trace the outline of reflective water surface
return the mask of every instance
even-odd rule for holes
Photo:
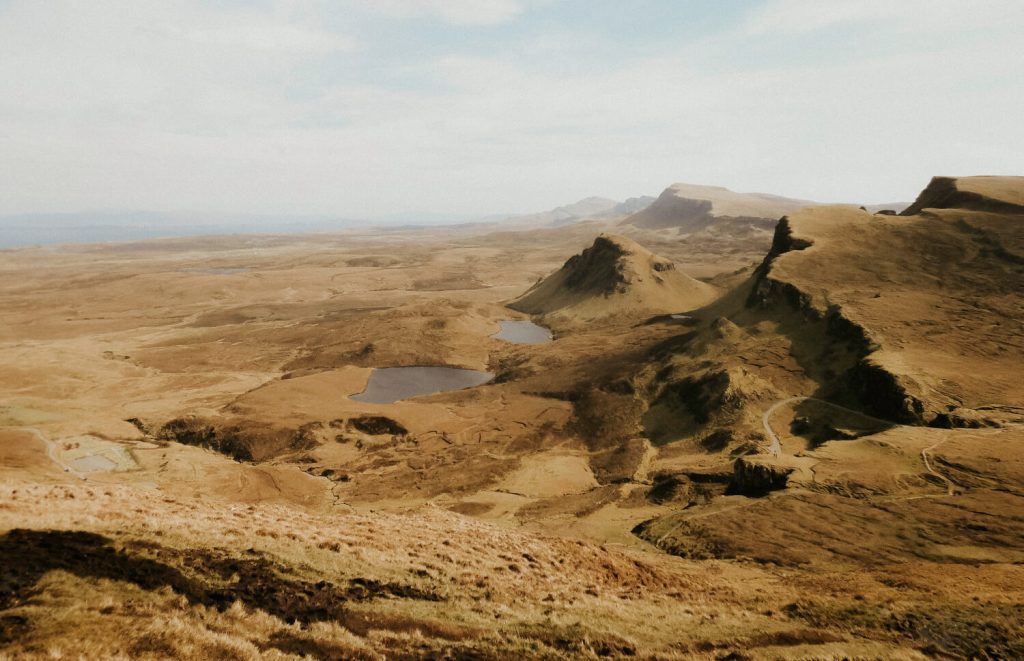
[[[535,344],[550,342],[553,334],[549,330],[530,321],[503,320],[499,322],[501,330],[492,337],[514,343]]]
[[[417,396],[467,388],[483,384],[491,380],[494,375],[489,372],[447,367],[431,367],[418,366],[412,367],[378,368],[373,370],[364,391],[350,398],[354,400],[372,403],[391,403]]]

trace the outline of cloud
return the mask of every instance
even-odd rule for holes
[[[428,16],[435,17],[456,25],[469,26],[484,26],[505,23],[519,16],[525,10],[519,0],[370,0],[370,4],[374,9],[392,16],[406,18]]]
[[[933,174],[1024,170],[1021,126],[1012,110],[1024,104],[1024,57],[1011,26],[961,35],[954,15],[930,16],[933,27],[901,38],[913,19],[904,12],[870,27],[883,47],[857,48],[862,31],[848,22],[824,44],[812,33],[784,33],[796,45],[779,57],[773,39],[752,39],[738,30],[769,9],[802,5],[774,0],[739,22],[697,40],[650,41],[607,26],[534,23],[527,2],[519,16],[493,11],[487,20],[519,20],[523,29],[452,43],[449,31],[403,21],[360,0],[345,4],[281,1],[254,8],[211,9],[207,3],[118,0],[91,3],[20,0],[2,6],[0,24],[0,213],[122,207],[221,212],[369,215],[415,210],[475,213],[537,210],[595,194],[618,198],[653,193],[673,181],[685,180],[829,201],[880,201],[912,197]],[[408,16],[441,16],[438,3],[401,4]],[[572,29],[586,30],[587,45],[552,52],[537,44],[578,44]],[[348,34],[361,36],[355,50]],[[804,24],[827,25],[822,17]]]
[[[1017,0],[973,0],[969,2],[957,0],[767,0],[748,14],[741,28],[742,32],[749,35],[761,35],[770,33],[791,34],[814,31],[832,27],[859,23],[887,28],[922,30],[957,31],[997,26],[1019,25],[1024,16],[1024,4]]]
[[[238,24],[213,28],[200,27],[181,30],[178,34],[184,38],[198,43],[254,50],[287,53],[312,54],[325,54],[335,52],[345,52],[355,50],[356,44],[353,39],[321,30],[296,26],[254,22],[247,24]]]

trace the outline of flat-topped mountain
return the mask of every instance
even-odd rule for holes
[[[1016,176],[977,176],[960,178],[946,177],[935,177],[912,205],[905,210],[902,215],[915,215],[928,208],[959,208],[969,210],[1019,214],[1024,212],[1024,177]]]
[[[538,283],[510,305],[514,309],[533,314],[555,314],[584,319],[594,319],[619,314],[682,312],[704,305],[716,297],[717,289],[681,273],[671,261],[654,254],[631,239],[619,235],[601,234],[591,247],[572,257],[557,271]]]
[[[710,225],[720,218],[739,219],[763,219],[776,220],[782,216],[816,204],[810,201],[794,199],[762,193],[738,193],[722,187],[676,183],[665,190],[652,204],[623,220],[622,224],[647,229],[677,228],[687,232],[699,230]]]

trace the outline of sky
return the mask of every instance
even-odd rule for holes
[[[0,0],[0,215],[108,210],[371,218],[414,213],[459,217],[539,211],[594,195],[617,199],[656,194],[675,181],[709,184],[829,202],[887,202],[913,199],[933,175],[1024,174],[1024,38],[1024,2],[1017,0],[250,0]]]

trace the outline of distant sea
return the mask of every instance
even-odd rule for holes
[[[150,212],[35,214],[0,216],[0,249],[6,249],[67,243],[93,243],[137,241],[151,239],[211,235],[256,234],[295,234],[339,231],[352,228],[376,226],[381,228],[420,227],[428,225],[466,222],[470,218],[436,214],[397,214],[377,218],[371,221],[319,216],[244,216],[190,217],[184,214],[166,214]]]
[[[234,224],[214,225],[158,227],[141,227],[106,225],[71,226],[21,225],[13,226],[0,224],[0,248],[12,248],[49,245],[63,243],[91,243],[135,241],[151,239],[211,235],[268,233],[302,233],[345,229],[343,225],[326,226],[315,224],[264,225],[252,226]]]

